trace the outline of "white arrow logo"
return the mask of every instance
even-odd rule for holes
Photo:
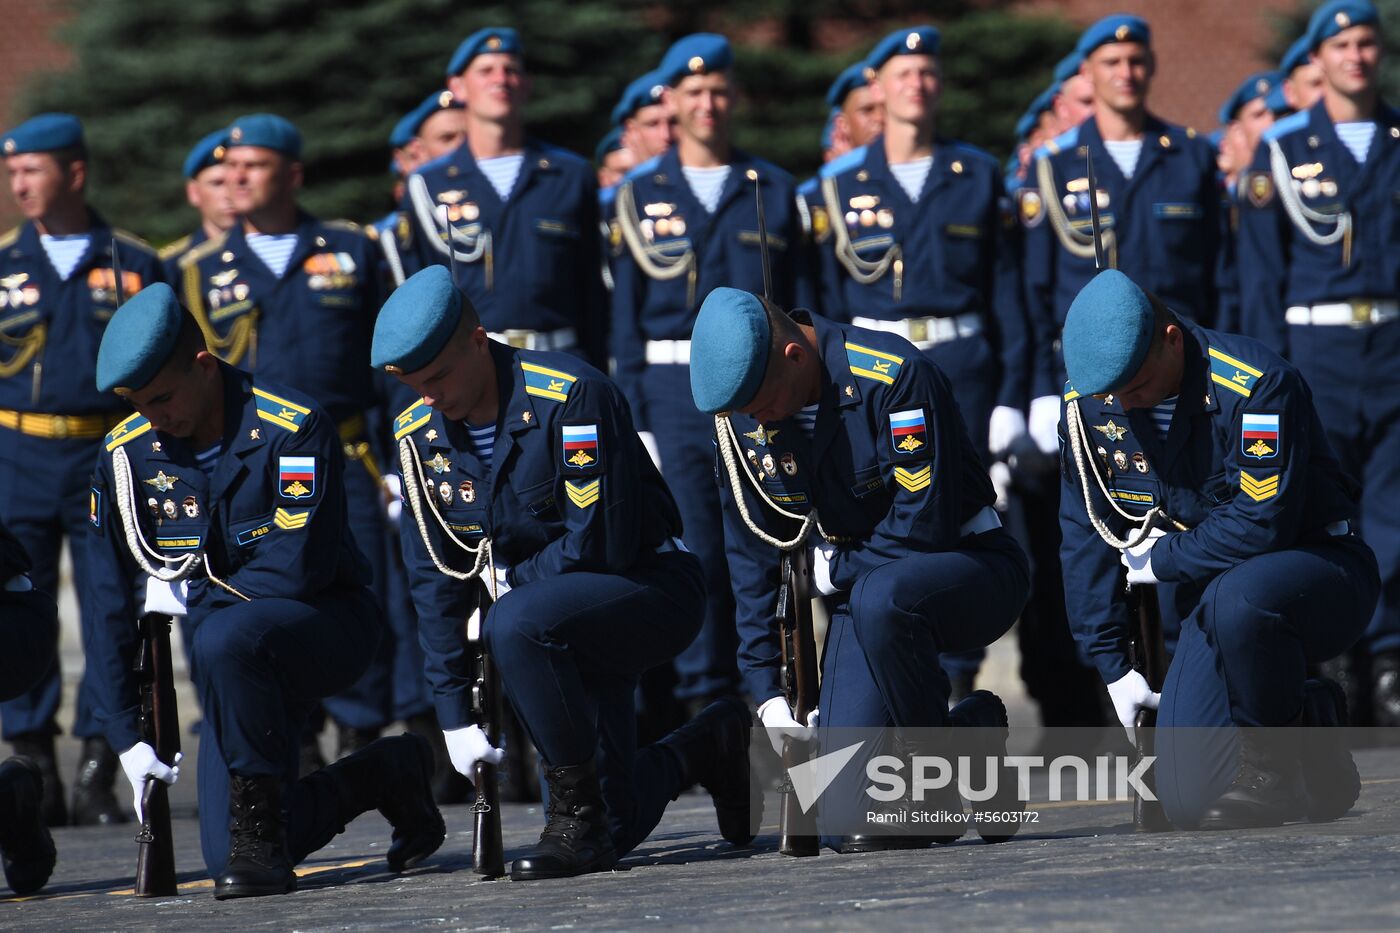
[[[802,810],[806,814],[815,803],[866,742],[862,741],[841,749],[821,756],[788,769],[788,774]]]

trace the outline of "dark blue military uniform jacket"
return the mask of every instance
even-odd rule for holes
[[[784,510],[804,514],[816,507],[826,532],[840,538],[831,566],[831,580],[840,590],[849,590],[862,574],[910,554],[956,550],[962,540],[961,526],[995,499],[995,493],[963,423],[952,389],[939,369],[903,338],[812,317],[823,370],[821,400],[813,436],[809,438],[793,419],[767,425],[735,412],[731,417],[742,448],[740,465]],[[736,596],[741,639],[740,660],[750,694],[759,702],[779,694],[780,642],[773,625],[779,570],[779,553],[753,535],[739,516],[726,468],[721,461],[716,465],[724,506],[726,548]],[[740,479],[751,516],[770,533],[789,538],[797,527],[760,503],[749,481]]]
[[[1321,100],[1314,107],[1281,120],[1266,131],[1255,154],[1254,169],[1241,180],[1239,254],[1243,331],[1282,353],[1286,350],[1285,308],[1361,298],[1400,299],[1400,109],[1382,104],[1376,120],[1377,128],[1364,163],[1360,164],[1338,136]],[[1284,198],[1294,199],[1313,212],[1334,217],[1348,211],[1352,219],[1352,233],[1327,246],[1312,243],[1285,211]],[[1281,151],[1288,168],[1276,176],[1270,164],[1273,144]],[[1335,230],[1335,224],[1312,221],[1314,232],[1325,235]]]
[[[763,199],[775,302],[786,309],[810,296],[798,284],[803,275],[799,260],[801,230],[792,178],[776,166],[737,150],[731,152],[730,169],[713,215],[698,201],[684,175],[676,147],[634,168],[620,185],[614,206],[623,246],[613,264],[614,275],[612,348],[618,382],[635,406],[639,429],[648,430],[652,418],[666,415],[647,411],[639,382],[645,363],[645,343],[654,340],[689,340],[700,303],[715,287],[728,286],[762,294],[764,290],[754,186],[747,173],[755,171]],[[691,272],[663,281],[648,275],[625,233],[629,225],[637,232],[643,257],[665,266],[692,256]]]
[[[447,538],[449,532],[473,548],[489,536],[495,565],[509,567],[509,584],[518,586],[572,572],[623,573],[682,530],[677,506],[637,436],[627,404],[618,387],[596,370],[569,354],[514,349],[492,341],[501,405],[490,469],[476,457],[467,428],[419,402],[396,418],[395,439],[411,443],[421,463],[426,523],[436,554],[455,570],[470,570],[472,560]],[[408,503],[400,526],[430,681],[442,726],[452,728],[471,723],[469,662],[462,636],[464,622],[477,604],[476,588],[440,573],[430,557]],[[430,502],[447,526],[447,531],[425,510]]]
[[[1157,507],[1190,530],[1160,538],[1151,551],[1153,573],[1165,584],[1178,584],[1178,606],[1184,594],[1192,604],[1212,578],[1256,555],[1325,539],[1327,525],[1356,517],[1357,486],[1342,472],[1326,440],[1308,388],[1294,368],[1256,341],[1183,323],[1186,338],[1184,379],[1166,440],[1158,438],[1150,409],[1125,413],[1117,400],[1083,397],[1067,385],[1066,404],[1078,403],[1089,439],[1087,457],[1104,481],[1115,505],[1138,517]],[[1074,458],[1064,438],[1068,422],[1062,417],[1061,553],[1069,619],[1077,638],[1110,684],[1128,672],[1128,614],[1119,552],[1105,543],[1089,523]],[[1129,530],[1091,477],[1089,481],[1095,511],[1121,539]]]
[[[179,261],[180,279],[174,284],[182,300],[198,320],[217,355],[268,380],[305,392],[340,422],[369,408],[375,402],[368,358],[374,323],[385,296],[379,252],[372,240],[353,224],[320,221],[302,212],[296,228],[297,242],[283,277],[277,278],[249,247],[241,224],[185,254]]]
[[[139,413],[124,420],[106,436],[93,478],[91,497],[92,551],[97,573],[82,583],[98,617],[85,651],[88,665],[96,668],[97,706],[112,747],[122,751],[138,741],[138,696],[132,669],[137,642],[136,620],[145,604],[139,569],[130,552],[118,506],[112,457],[124,450],[131,468],[135,518],[146,544],[168,559],[201,552],[214,576],[250,599],[279,598],[313,603],[330,589],[341,593],[364,586],[370,573],[348,530],[343,482],[344,460],[336,427],[307,396],[262,382],[232,367],[222,366],[225,425],[221,453],[211,477],[201,471],[187,442],[157,430]],[[242,600],[200,573],[189,581],[187,612],[192,624]]]
[[[156,253],[140,239],[110,227],[92,211],[89,248],[67,280],[61,280],[42,247],[38,228],[30,221],[0,237],[0,365],[0,409],[61,414],[117,413],[123,406],[119,398],[97,391],[93,375],[102,334],[118,303],[111,244],[117,241],[118,263],[123,273],[123,296],[130,297],[145,286],[164,278]]]
[[[402,207],[413,225],[410,248],[419,269],[430,264],[449,265],[446,223],[453,225],[457,239],[456,283],[472,302],[488,332],[500,333],[510,329],[542,331],[576,328],[581,349],[594,364],[603,365],[606,355],[607,303],[599,267],[600,241],[596,180],[588,163],[569,151],[529,139],[520,173],[508,200],[504,204],[464,143],[452,152],[422,166],[410,179]],[[414,194],[419,180],[425,185],[426,204]],[[472,262],[461,260],[480,252]]]
[[[997,404],[1025,409],[1027,402],[1028,330],[1020,288],[1018,234],[996,160],[980,149],[954,140],[939,140],[919,202],[912,202],[889,168],[882,136],[825,165],[819,173],[819,190],[810,205],[814,240],[819,244],[823,312],[834,319],[849,320],[855,316],[884,320],[979,314],[986,336],[1001,361],[1000,372],[992,375],[998,385]],[[898,247],[902,254],[879,279],[865,286],[851,277],[836,249],[845,238],[859,258],[874,264]],[[834,185],[833,198],[825,190]]]
[[[1055,350],[1064,319],[1075,296],[1095,274],[1086,170],[1086,150],[1092,153],[1104,229],[1113,231],[1115,267],[1177,311],[1209,326],[1215,318],[1218,299],[1215,278],[1220,225],[1214,150],[1193,132],[1149,116],[1145,127],[1141,153],[1132,178],[1126,180],[1107,150],[1092,118],[1037,150],[1028,187],[1019,195],[1022,223],[1027,232],[1026,265],[1028,311],[1039,334],[1032,396],[1054,395],[1063,377]],[[1085,257],[1070,254],[1060,237],[1075,237],[1088,248]],[[1042,161],[1051,173],[1049,186],[1039,183]]]

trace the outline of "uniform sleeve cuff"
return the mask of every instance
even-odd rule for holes
[[[469,689],[464,689],[445,694],[439,693],[433,698],[440,726],[445,730],[470,726],[476,722],[471,707]]]
[[[1093,660],[1105,684],[1114,683],[1133,669],[1126,658],[1119,654],[1105,654],[1095,656]]]
[[[105,718],[103,722],[103,732],[111,748],[115,750],[123,751],[132,747],[142,740],[140,732],[140,710],[136,707],[131,707]]]
[[[1177,557],[1175,552],[1179,534],[1169,534],[1159,539],[1151,550],[1151,569],[1153,574],[1160,582],[1173,582],[1181,579]]]

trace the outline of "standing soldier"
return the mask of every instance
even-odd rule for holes
[[[370,452],[365,412],[376,404],[367,354],[375,316],[383,297],[379,258],[372,241],[352,223],[319,221],[298,207],[297,196],[303,181],[300,132],[278,115],[258,114],[240,118],[230,126],[225,165],[240,223],[185,255],[180,262],[179,289],[215,353],[228,362],[308,394],[336,421],[350,466],[345,475],[349,522],[359,546],[371,562],[375,591],[384,606],[385,554],[390,541],[385,522],[383,480]],[[368,744],[391,719],[389,675],[392,643],[388,642],[356,690],[327,699],[326,708],[339,726],[342,753]]]
[[[1279,70],[1283,78],[1279,94],[1273,96],[1282,98],[1283,107],[1274,107],[1277,116],[1281,116],[1290,111],[1294,112],[1307,110],[1314,106],[1324,93],[1325,79],[1320,66],[1312,59],[1309,34],[1305,33],[1290,46],[1281,60]]]
[[[121,269],[125,295],[163,277],[158,257],[143,241],[110,226],[86,203],[87,155],[80,121],[69,114],[39,114],[0,137],[12,194],[27,222],[0,237],[0,518],[30,554],[35,587],[57,593],[60,549],[67,535],[79,587],[92,572],[83,526],[87,495],[83,492],[102,437],[121,417],[121,401],[96,391],[92,378],[100,337],[117,304],[116,268]],[[36,761],[44,773],[44,813],[49,825],[63,825],[68,817],[54,754],[55,720],[63,688],[57,657],[42,679],[29,691],[0,705],[5,735],[17,752]],[[78,691],[73,733],[85,741],[73,798],[72,820],[79,825],[125,821],[112,792],[117,762],[94,716],[90,684],[86,674]],[[84,643],[98,608],[84,598],[79,601]]]
[[[455,249],[457,282],[479,311],[488,330],[513,346],[544,350],[567,350],[602,365],[606,356],[606,297],[599,266],[601,250],[596,182],[588,162],[577,155],[525,136],[524,113],[527,86],[521,42],[513,28],[486,28],[464,39],[447,66],[447,87],[466,108],[466,139],[455,151],[423,166],[409,180],[404,206],[413,227],[412,248],[419,263],[449,265],[449,249]]]
[[[429,95],[395,125],[389,140],[393,155],[391,163],[397,176],[394,193],[396,204],[403,200],[405,179],[423,165],[449,153],[460,145],[465,135],[464,107],[448,90],[440,90]],[[411,227],[407,213],[396,209],[374,224],[366,232],[377,240],[383,252],[391,281],[397,285],[420,268],[412,249]]]
[[[738,692],[734,607],[714,478],[711,422],[688,402],[690,333],[701,298],[714,286],[727,285],[763,290],[754,190],[756,183],[763,199],[773,263],[773,284],[784,301],[790,302],[794,292],[800,231],[793,182],[782,170],[731,146],[731,115],[735,91],[730,44],[722,35],[696,34],[678,40],[667,52],[659,69],[666,107],[675,120],[677,143],[664,155],[639,165],[619,187],[616,202],[617,223],[626,248],[614,263],[613,340],[618,382],[633,405],[638,429],[658,451],[661,468],[677,498],[688,544],[704,568],[707,603],[705,623],[694,643],[676,659],[678,697],[695,710],[711,698]]]
[[[178,261],[185,253],[209,239],[219,236],[232,227],[237,218],[222,161],[227,145],[227,130],[222,128],[202,138],[189,153],[183,165],[187,202],[199,213],[200,223],[191,233],[161,248],[160,257],[164,263],[167,281],[177,281],[179,273]]]
[[[1371,696],[1367,696],[1363,664],[1343,678],[1361,717],[1370,704],[1376,725],[1400,726],[1400,502],[1400,370],[1394,363],[1400,348],[1400,203],[1393,195],[1400,172],[1400,111],[1379,99],[1381,40],[1378,12],[1365,0],[1336,0],[1321,7],[1310,22],[1307,38],[1313,62],[1325,76],[1324,96],[1309,109],[1283,119],[1266,132],[1244,185],[1239,243],[1244,331],[1285,354],[1304,375],[1325,415],[1324,428],[1345,472],[1363,481],[1360,516],[1366,538],[1376,552],[1382,575],[1382,597],[1365,635],[1364,654],[1369,656]]]
[[[634,155],[638,163],[660,156],[670,148],[674,137],[671,117],[662,100],[664,86],[657,72],[652,70],[636,79],[627,86],[611,115],[612,125],[621,130],[620,144]]]

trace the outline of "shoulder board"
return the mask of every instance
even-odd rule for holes
[[[657,155],[637,165],[624,176],[624,182],[634,181],[655,171],[662,161],[662,155]]]
[[[207,256],[222,248],[226,241],[227,234],[222,232],[219,236],[205,241],[179,257],[178,263],[181,268],[187,267],[198,262]]]
[[[1077,392],[1067,380],[1064,387],[1063,399],[1067,402],[1072,401],[1080,397],[1080,393]]]
[[[574,151],[551,143],[536,142],[537,153],[560,164],[587,165],[589,161]],[[541,165],[540,168],[550,168],[555,167],[554,162],[549,165]]]
[[[415,403],[396,416],[394,423],[394,436],[396,441],[414,432],[427,423],[431,416],[433,409],[428,405],[420,401]]]
[[[105,437],[105,447],[108,452],[112,451],[138,436],[151,430],[151,424],[147,419],[139,414],[132,414],[117,424]]]
[[[182,254],[188,250],[192,239],[192,235],[186,235],[161,248],[158,253],[160,259],[164,260],[168,260]]]
[[[1231,390],[1237,394],[1246,398],[1251,396],[1254,385],[1263,375],[1262,371],[1213,347],[1209,347],[1208,352],[1211,369],[1211,378],[1213,382]]]
[[[1263,139],[1268,140],[1278,139],[1287,134],[1306,128],[1310,120],[1309,111],[1299,111],[1276,122],[1263,132]]]
[[[853,343],[847,342],[845,346],[848,356],[850,371],[857,376],[892,385],[904,361],[903,357]]]
[[[310,413],[310,409],[261,389],[254,387],[253,392],[260,419],[293,433],[297,432]]]
[[[124,244],[134,246],[156,256],[156,250],[145,240],[128,231],[118,228],[112,228],[112,232],[113,236]]]
[[[1074,147],[1078,144],[1078,135],[1079,127],[1075,126],[1049,141],[1037,150],[1037,156],[1044,154],[1054,155],[1066,149]]]
[[[358,224],[348,220],[340,219],[335,220],[322,221],[322,226],[328,229],[343,232],[347,232],[365,235],[367,231]]]
[[[814,176],[797,185],[797,193],[803,197],[806,198],[815,193],[819,190],[820,182],[820,176]]]
[[[819,170],[818,177],[822,179],[832,177],[863,163],[869,149],[863,145],[823,165]]]
[[[0,249],[7,248],[16,242],[21,231],[21,227],[17,226],[0,235]]]
[[[568,395],[578,378],[567,373],[528,362],[522,359],[520,365],[524,378],[526,393],[532,396],[546,398],[562,402],[567,400]]]

